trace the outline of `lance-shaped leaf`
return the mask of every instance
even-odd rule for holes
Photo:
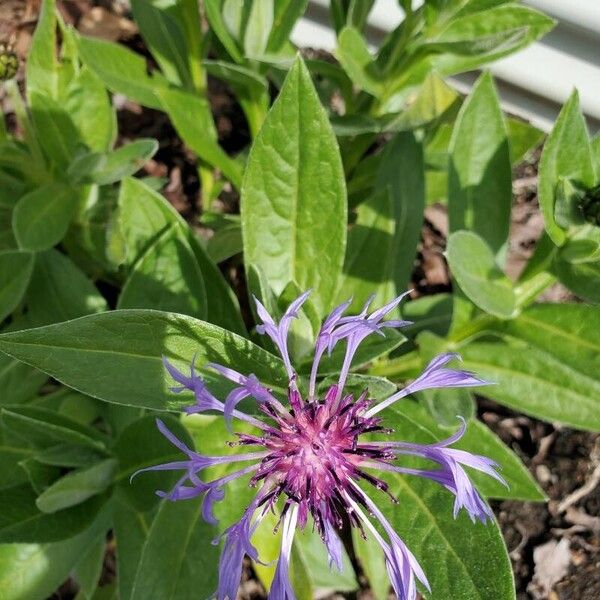
[[[359,310],[373,292],[378,293],[374,301],[376,305],[383,305],[388,300],[387,289],[393,283],[391,270],[389,264],[393,259],[392,249],[395,226],[391,196],[389,189],[384,189],[374,194],[359,206],[357,220],[352,226],[349,232],[343,279],[338,296],[340,302],[353,298],[350,310]]]
[[[485,395],[516,410],[550,421],[558,421],[571,426],[587,430],[600,431],[600,382],[568,366],[562,361],[548,353],[526,344],[493,343],[478,342],[468,344],[461,349],[465,367],[476,372],[481,377],[489,381],[494,381],[498,385],[486,386]]]
[[[160,195],[138,180],[128,178],[122,182],[120,191],[117,229],[125,242],[127,264],[132,265],[147,251],[150,246],[166,229],[176,226],[182,231],[193,253],[202,274],[206,295],[207,320],[233,331],[241,333],[245,331],[235,296],[218,269],[208,256],[205,250],[193,232],[169,203]]]
[[[176,222],[170,227],[164,230],[137,262],[125,284],[119,299],[118,308],[149,308],[176,312],[202,318],[206,318],[206,294],[202,274],[192,250]]]
[[[114,459],[106,459],[91,466],[73,471],[56,481],[36,498],[36,505],[43,513],[55,513],[59,511],[79,504],[106,490],[110,484],[118,462]]]
[[[143,57],[129,50],[123,45],[94,38],[81,36],[79,40],[79,48],[81,59],[91,70],[95,72],[109,89],[113,92],[123,94],[132,100],[150,108],[161,109],[162,105],[156,95],[156,90],[168,87],[168,81],[158,72],[148,73],[146,62]]]
[[[486,600],[492,597],[499,600],[514,600],[515,594],[510,562],[499,527],[494,522],[486,525],[473,524],[463,510],[455,520],[453,516],[453,496],[441,486],[424,478],[409,476],[394,475],[384,477],[390,484],[390,492],[402,500],[403,511],[382,496],[380,506],[396,531],[415,555],[426,574],[431,586],[433,597],[475,600]],[[404,404],[401,409],[386,412],[386,423],[393,427],[398,438],[419,443],[430,443],[436,441],[435,437],[415,419],[405,416]],[[407,465],[411,464],[409,459],[401,461]]]
[[[307,69],[301,59],[297,58],[251,150],[243,183],[241,210],[245,258],[248,266],[257,265],[264,273],[277,296],[290,281],[295,281],[301,289],[313,288],[311,298],[321,316],[330,308],[334,300],[345,252],[347,214],[345,185],[339,149],[325,111],[321,105]]]
[[[150,597],[189,600],[197,598],[208,598],[215,591],[217,584],[217,574],[218,548],[210,543],[217,533],[215,528],[203,522],[200,507],[201,499],[193,499],[185,502],[174,502],[164,501],[152,523],[142,553],[136,576],[132,587],[131,600],[144,600]]]
[[[28,307],[28,322],[37,325],[42,325],[67,320],[107,309],[107,303],[92,282],[66,255],[52,249],[36,255],[34,273],[26,295],[26,300]]]
[[[165,356],[183,370],[187,370],[195,355],[198,368],[207,362],[235,365],[241,372],[254,374],[267,385],[280,386],[285,382],[285,373],[281,361],[244,338],[211,324],[181,315],[149,310],[119,310],[93,315],[59,324],[7,334],[0,336],[0,350],[47,373],[68,386],[99,399],[120,404],[165,410],[182,402],[191,403],[191,397],[182,397],[179,403],[169,389],[174,383],[162,364],[161,356]]]
[[[490,74],[486,73],[478,81],[467,100],[462,107],[453,130],[449,151],[448,207],[451,231],[467,229],[475,232],[488,244],[501,263],[504,259],[509,229],[512,197],[510,152],[506,127],[496,91]]]
[[[0,585],[3,600],[41,599],[50,597],[63,582],[67,580],[74,566],[80,561],[82,556],[98,536],[101,530],[98,526],[94,525],[85,531],[71,538],[52,543],[13,543],[0,545]]]
[[[10,314],[18,305],[26,291],[32,273],[34,262],[34,255],[28,252],[12,251],[0,252],[0,321]]]

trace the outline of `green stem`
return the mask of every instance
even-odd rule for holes
[[[519,309],[529,306],[538,296],[550,287],[556,282],[555,276],[543,270],[532,277],[515,288],[516,304]]]

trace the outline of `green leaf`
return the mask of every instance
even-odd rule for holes
[[[193,252],[178,224],[174,223],[171,227],[165,230],[146,251],[135,265],[122,290],[117,308],[150,308],[181,313],[200,318],[206,318],[206,293],[201,272]]]
[[[401,309],[402,317],[414,323],[402,329],[403,333],[410,337],[416,336],[420,331],[427,330],[436,335],[441,336],[445,336],[449,331],[453,310],[453,300],[451,295],[443,293],[429,296],[425,296],[402,304]]]
[[[259,265],[277,296],[291,280],[302,289],[314,289],[311,298],[319,314],[323,315],[333,304],[343,263],[346,240],[346,197],[343,171],[338,147],[325,111],[321,105],[307,70],[302,60],[297,58],[251,150],[243,182],[241,210],[246,266]]]
[[[360,310],[371,294],[376,293],[375,306],[383,305],[388,299],[387,290],[393,283],[390,264],[393,260],[392,248],[395,229],[394,212],[389,189],[384,189],[374,194],[359,206],[357,220],[352,226],[348,235],[346,256],[343,271],[343,277],[338,296],[340,302],[353,298],[350,310]]]
[[[78,267],[65,255],[52,249],[36,255],[33,276],[27,291],[26,300],[28,308],[28,321],[33,325],[38,326],[68,320],[81,316],[107,310],[107,303],[94,285]]]
[[[269,37],[267,48],[267,53],[276,53],[282,49],[289,40],[292,31],[297,21],[304,13],[309,0],[277,0],[274,4],[274,18],[273,23]]]
[[[92,151],[101,152],[109,150],[114,143],[117,132],[116,115],[109,95],[101,79],[87,67],[83,67],[70,83],[66,91],[65,107],[80,135],[82,140]]]
[[[365,539],[361,537],[358,528],[352,528],[352,539],[355,552],[360,565],[368,580],[370,589],[376,600],[388,600],[389,596],[390,583],[385,564],[385,559],[382,548],[374,537],[370,536]]]
[[[344,387],[345,393],[351,393],[356,399],[367,389],[369,393],[369,398],[379,401],[385,399],[395,393],[398,389],[397,385],[385,378],[359,373],[349,373]],[[338,381],[339,377],[331,374],[319,383],[319,391],[323,392]]]
[[[76,566],[74,577],[79,585],[78,599],[81,596],[80,600],[91,600],[100,579],[102,571],[106,548],[106,541],[104,532],[96,541],[92,543],[90,548],[86,550],[83,556]]]
[[[47,375],[5,355],[0,355],[0,405],[18,404],[31,399],[47,380]]]
[[[95,278],[102,277],[115,272],[118,262],[114,258],[113,248],[107,247],[107,240],[109,233],[112,229],[112,221],[117,199],[117,189],[111,186],[86,186],[79,189],[78,210],[62,243],[73,262],[90,276]]]
[[[58,71],[59,67],[56,52],[56,0],[43,0],[36,28],[28,55],[27,68],[27,85],[28,93],[36,91],[58,100]]]
[[[36,500],[36,506],[44,513],[53,513],[77,505],[106,490],[111,483],[117,464],[116,459],[107,459],[89,467],[80,469],[70,472],[47,488]]]
[[[236,188],[240,188],[243,170],[239,163],[228,156],[218,143],[209,103],[205,98],[177,89],[172,88],[159,90],[157,94],[160,99],[162,107],[168,114],[176,130],[188,147],[209,164],[220,169]]]
[[[561,422],[574,427],[586,430],[600,431],[600,382],[571,368],[550,354],[537,349],[526,343],[495,343],[473,342],[461,348],[465,367],[476,372],[478,376],[498,384],[486,387],[485,395],[501,403],[517,410],[545,420]]]
[[[24,295],[30,280],[33,269],[34,261],[34,255],[28,252],[14,251],[5,251],[0,253],[0,321],[10,314],[18,305]]]
[[[200,506],[202,499],[195,499],[184,502],[163,502],[150,528],[132,589],[131,600],[145,600],[149,598],[192,600],[209,597],[216,590],[218,567],[218,549],[210,543],[216,534],[215,529],[202,521]]]
[[[335,566],[330,569],[328,563],[328,552],[323,542],[317,533],[307,527],[303,532],[298,531],[294,539],[295,556],[297,560],[291,564],[297,568],[298,561],[302,562],[312,589],[327,590],[342,592],[349,592],[358,589],[358,583],[351,563],[346,551],[342,548],[342,569],[340,573]]]
[[[160,498],[155,494],[156,490],[169,491],[181,474],[174,472],[147,472],[131,480],[131,476],[140,469],[159,464],[180,460],[183,455],[158,431],[155,416],[147,416],[135,421],[125,428],[117,440],[113,450],[119,460],[119,468],[115,479],[117,484],[120,499],[125,500],[137,511],[146,512],[156,506]],[[167,415],[161,418],[170,430],[183,442],[193,447],[189,435],[178,419]]]
[[[507,249],[507,241],[511,218],[512,180],[510,154],[506,126],[493,80],[489,73],[485,73],[479,79],[470,95],[462,107],[455,123],[449,150],[448,210],[451,233],[465,228],[479,235],[493,251],[499,264],[503,264]]]
[[[337,47],[335,51],[335,55],[354,84],[375,97],[379,97],[385,88],[385,83],[381,74],[377,72],[377,68],[372,56],[363,37],[358,30],[352,27],[345,27],[338,36]]]
[[[207,250],[210,257],[215,263],[220,263],[242,252],[243,246],[241,226],[238,224],[234,224],[222,228],[215,232],[213,236],[209,239],[207,246]]]
[[[168,87],[168,81],[158,72],[148,73],[146,62],[143,57],[129,50],[123,45],[89,37],[79,36],[79,48],[81,59],[91,70],[95,72],[109,89],[113,92],[123,94],[132,100],[150,108],[161,110],[162,104],[156,95],[157,90]]]
[[[242,52],[233,36],[231,35],[223,17],[222,11],[223,5],[223,0],[205,0],[204,4],[206,13],[206,17],[209,23],[211,29],[217,37],[231,57],[236,63],[241,64],[245,62]]]
[[[74,537],[56,543],[0,544],[0,585],[3,600],[45,600],[50,597],[63,582],[67,580],[71,571],[98,535],[98,527],[94,526]]]
[[[35,446],[44,448],[59,443],[70,443],[84,446],[102,452],[105,448],[106,436],[94,428],[88,427],[67,416],[50,409],[33,406],[12,406],[1,409],[2,424]]]
[[[57,466],[69,468],[74,468],[88,466],[103,459],[104,455],[93,449],[82,445],[63,443],[59,443],[55,445],[39,451],[35,455],[35,459],[40,463],[52,466]]]
[[[28,483],[12,487],[0,489],[0,501],[4,509],[0,514],[0,543],[42,543],[58,541],[69,538],[81,532],[90,525],[107,499],[105,496],[97,496],[76,506],[50,514],[41,513],[36,506],[36,494]]]
[[[545,137],[545,133],[527,122],[508,117],[506,122],[509,139],[511,159],[511,164],[514,166],[529,157],[532,151],[539,146]]]
[[[394,475],[386,477],[390,484],[390,492],[400,499],[402,506],[401,511],[382,496],[379,505],[397,532],[417,558],[431,583],[433,597],[470,600],[477,599],[486,600],[490,598],[511,600],[515,598],[514,586],[509,558],[498,526],[494,523],[486,525],[472,523],[463,510],[455,520],[453,514],[453,496],[439,485],[424,478]],[[404,412],[394,412],[393,419],[386,419],[386,424],[394,428],[400,439],[421,443],[429,443],[434,440],[422,427],[416,427],[413,420],[404,416]]]
[[[395,227],[388,265],[389,279],[390,283],[381,298],[391,299],[405,292],[409,283],[423,222],[424,200],[424,163],[422,146],[412,132],[400,132],[386,146],[377,174],[376,187],[379,190],[389,189],[395,220]]]
[[[40,494],[52,484],[60,475],[60,469],[53,466],[48,465],[38,462],[34,457],[28,457],[20,462],[19,465],[26,473],[30,484],[36,494]]]
[[[143,549],[154,513],[144,513],[133,509],[127,504],[117,499],[115,503],[114,514],[114,529],[117,545],[117,563],[119,598],[131,598],[134,580]]]
[[[501,330],[526,342],[551,355],[564,364],[588,376],[600,381],[600,313],[596,307],[579,304],[540,304],[529,307],[514,319],[504,322]]]
[[[156,0],[133,0],[131,4],[134,19],[147,46],[166,77],[173,84],[179,86],[192,87],[192,81],[188,66],[187,56],[186,39],[180,23],[174,17],[172,6]]]
[[[453,275],[462,290],[474,304],[483,310],[501,318],[509,318],[515,310],[515,299],[512,284],[497,265],[491,249],[477,234],[466,231],[458,231],[450,235],[447,245],[446,256]]]
[[[594,165],[596,177],[596,180],[600,180],[600,134],[596,134],[590,141],[592,156],[592,158]]]
[[[418,394],[432,416],[440,426],[454,426],[456,422],[456,417],[461,416],[467,420],[472,418],[475,413],[475,403],[472,393],[466,389],[459,388],[457,389],[438,389],[424,390]]]
[[[141,257],[155,238],[166,229],[177,223],[183,232],[193,252],[202,273],[206,295],[208,320],[214,323],[237,333],[245,333],[245,328],[241,318],[236,298],[218,269],[208,256],[195,234],[170,204],[160,195],[138,180],[126,179],[122,182],[119,198],[119,225],[126,244],[127,262],[132,264]]]
[[[578,296],[591,302],[600,303],[600,262],[585,263],[573,264],[564,260],[559,256],[552,264],[551,270],[568,289]]]
[[[274,0],[264,0],[261,2],[252,2],[250,5],[248,18],[245,24],[244,37],[244,51],[247,56],[252,58],[259,57],[265,52],[274,21]]]
[[[82,141],[71,116],[63,104],[37,92],[31,92],[30,97],[30,110],[36,137],[49,163],[55,165],[59,172],[66,168],[75,155],[78,146]]]
[[[414,129],[429,124],[442,117],[457,101],[459,97],[456,91],[451,87],[436,73],[432,72],[426,78],[413,101],[408,105],[407,109],[403,111],[386,126],[386,130],[392,130],[396,131]]]
[[[475,3],[456,18],[447,20],[440,34],[434,37],[430,50],[442,53],[433,56],[431,63],[432,67],[444,76],[470,70],[516,52],[540,38],[554,26],[555,22],[544,14],[527,7],[511,3],[506,5],[489,7],[485,2]]]
[[[284,369],[280,360],[241,337],[211,324],[181,315],[145,310],[122,310],[98,314],[55,325],[0,336],[0,350],[46,372],[67,385],[89,395],[109,402],[163,410],[189,400],[175,401],[175,396],[167,390],[173,385],[162,364],[161,356],[175,361],[180,368],[187,370],[194,356],[199,367],[209,361],[233,366],[243,373],[254,373],[266,386],[287,386]]]
[[[100,185],[106,185],[117,182],[134,174],[141,169],[144,165],[158,150],[158,142],[153,139],[139,139],[133,142],[128,143],[113,151],[103,155],[89,155],[82,157],[81,162],[85,161],[93,169],[87,174],[79,162],[72,163],[68,171],[73,174],[78,182],[93,183]]]
[[[32,449],[28,447],[27,443],[17,439],[5,430],[0,431],[0,488],[9,487],[24,483],[28,481],[28,477],[25,471],[21,466],[21,462],[31,457],[33,453]]]
[[[62,240],[66,233],[76,208],[76,194],[72,189],[60,184],[49,184],[38,188],[22,197],[17,204],[13,213],[13,227],[15,235],[20,247],[25,250],[40,251],[48,249]]]
[[[578,94],[575,90],[561,111],[552,131],[545,142],[539,166],[539,182],[538,191],[540,206],[544,219],[546,231],[556,245],[562,245],[566,239],[565,231],[556,223],[555,211],[556,192],[560,177],[567,178],[589,187],[594,183],[594,170],[589,140],[585,121],[580,109]]]

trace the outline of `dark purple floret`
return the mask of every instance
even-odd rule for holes
[[[142,470],[180,470],[184,473],[170,492],[156,492],[171,500],[182,500],[203,495],[202,516],[209,523],[217,523],[213,511],[214,504],[224,498],[226,484],[241,477],[250,476],[249,485],[257,489],[257,493],[240,520],[224,532],[216,599],[234,600],[240,582],[243,556],[259,561],[258,553],[250,539],[267,512],[281,510],[278,528],[282,531],[281,551],[269,597],[273,600],[291,600],[295,598],[289,576],[289,562],[295,529],[304,527],[311,521],[328,549],[330,567],[342,568],[342,545],[337,532],[347,523],[360,529],[362,535],[371,534],[382,546],[392,587],[401,600],[416,600],[417,582],[430,589],[426,577],[416,559],[366,492],[369,487],[388,493],[388,486],[377,474],[384,470],[426,478],[442,486],[455,496],[454,515],[464,508],[472,519],[484,522],[493,518],[491,511],[470,481],[463,466],[481,471],[504,483],[493,460],[450,447],[464,435],[465,425],[454,435],[443,441],[424,445],[391,440],[383,420],[378,413],[407,395],[423,389],[478,386],[488,383],[466,371],[447,368],[447,363],[460,357],[454,354],[443,354],[433,359],[417,379],[385,400],[373,405],[366,391],[357,398],[343,392],[347,376],[358,345],[370,334],[385,335],[385,328],[406,326],[406,321],[384,319],[401,303],[403,295],[368,315],[371,298],[358,316],[344,316],[350,301],[334,309],[324,322],[318,335],[306,399],[301,395],[287,346],[289,328],[308,297],[308,291],[292,303],[279,322],[275,322],[260,302],[256,301],[258,315],[262,321],[256,330],[270,337],[280,352],[289,378],[287,404],[283,403],[252,374],[242,374],[227,366],[207,364],[236,386],[223,402],[212,395],[197,372],[193,360],[188,377],[165,360],[166,369],[178,385],[173,391],[192,390],[197,401],[185,413],[212,411],[222,412],[230,432],[234,418],[256,427],[256,433],[237,433],[237,444],[250,447],[248,453],[219,456],[204,456],[190,449],[173,435],[159,419],[159,430],[187,457],[182,460],[147,468]],[[338,380],[322,395],[317,393],[318,368],[321,357],[345,340],[346,352]],[[233,468],[227,475],[211,480],[199,476],[214,465],[251,463]],[[407,455],[418,456],[432,463],[431,469],[408,468],[397,464],[398,459]],[[263,419],[248,415],[235,407],[245,398],[255,399]],[[384,441],[373,441],[364,434],[385,433]],[[385,535],[374,526],[373,521],[378,521]]]

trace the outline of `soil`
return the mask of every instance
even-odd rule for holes
[[[479,398],[479,417],[520,456],[549,498],[548,503],[496,502],[492,505],[505,538],[513,565],[518,600],[599,600],[600,594],[600,436],[542,422],[513,412],[484,398]],[[160,143],[159,152],[145,168],[145,174],[165,179],[164,194],[196,230],[205,232],[199,225],[203,209],[200,184],[194,155],[184,147],[165,115],[119,98],[117,102],[121,142],[143,136],[157,138]],[[538,149],[515,169],[513,215],[507,269],[509,276],[516,277],[530,256],[543,228],[536,196]],[[442,204],[427,207],[412,279],[416,295],[426,295],[451,290],[450,277],[443,256],[448,229],[447,214]],[[150,59],[134,25],[127,18],[126,3],[119,0],[58,0],[59,8],[69,22],[91,33],[121,41]],[[221,145],[234,155],[248,145],[249,137],[243,114],[233,95],[222,82],[210,79],[209,94]],[[18,40],[18,54],[25,58],[39,0],[1,0],[0,5],[0,41]],[[248,564],[240,593],[241,600],[263,600],[266,596]],[[236,291],[245,299],[244,282],[239,256],[220,265]],[[237,212],[239,203],[237,195],[227,185],[215,203],[225,212]],[[543,295],[546,301],[577,301],[558,284]],[[115,569],[113,544],[109,543],[103,581],[109,582]],[[53,598],[74,598],[76,585],[69,580]],[[367,588],[349,596],[333,595],[330,599],[345,597],[366,600],[373,597]]]

